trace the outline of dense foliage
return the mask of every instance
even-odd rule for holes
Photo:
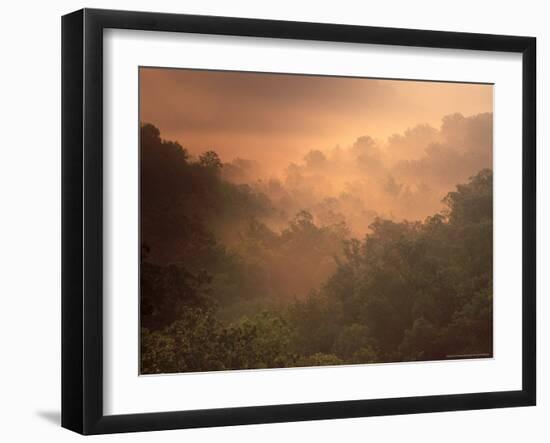
[[[376,217],[364,239],[353,238],[343,221],[319,226],[309,212],[301,209],[282,230],[271,229],[265,221],[276,211],[267,196],[246,185],[237,185],[224,180],[220,171],[224,166],[214,151],[208,151],[195,160],[179,144],[163,141],[154,125],[143,125],[141,131],[141,373],[158,373],[441,359],[492,354],[492,171],[483,170],[445,197],[446,210],[419,222],[397,222]]]

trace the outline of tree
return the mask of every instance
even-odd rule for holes
[[[150,124],[141,126],[142,187],[141,314],[141,373],[158,373],[423,360],[443,359],[462,355],[493,355],[492,199],[492,171],[483,170],[445,196],[446,209],[421,221],[399,221],[375,217],[365,238],[352,238],[344,220],[322,225],[317,212],[301,206],[290,220],[278,219],[277,230],[265,222],[274,209],[271,200],[251,185],[229,183],[220,172],[221,160],[213,150],[193,160],[181,145],[161,139],[159,130]],[[358,140],[355,153],[373,167],[377,148],[371,139]],[[310,167],[322,167],[323,159],[313,150],[306,159]],[[402,194],[406,191],[390,177],[386,192]],[[289,168],[289,180],[300,180],[300,168]]]
[[[215,151],[210,151],[203,152],[199,157],[199,164],[204,167],[212,169],[217,171],[217,170],[221,169],[223,165],[218,155]]]

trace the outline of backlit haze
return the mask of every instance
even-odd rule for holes
[[[493,91],[492,85],[275,74],[266,74],[176,69],[140,68],[140,121],[158,126],[163,139],[177,141],[195,158],[209,149],[216,152],[223,163],[222,173],[225,180],[249,185],[268,196],[278,215],[263,221],[273,228],[284,226],[297,211],[308,210],[319,225],[345,222],[354,234],[363,235],[377,215],[399,220],[419,220],[442,209],[441,199],[459,183],[463,182],[483,168],[492,168],[492,125]]]

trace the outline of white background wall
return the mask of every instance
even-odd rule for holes
[[[84,438],[59,427],[60,397],[60,15],[82,7],[128,9],[310,21],[537,36],[538,40],[538,102],[539,194],[550,196],[549,181],[542,173],[550,173],[550,157],[543,152],[544,137],[548,132],[544,125],[550,118],[547,108],[550,98],[542,79],[550,74],[550,31],[545,2],[530,0],[518,2],[464,0],[460,2],[427,1],[357,2],[342,0],[335,2],[281,0],[268,2],[239,0],[204,0],[191,2],[149,1],[144,0],[20,2],[12,1],[3,3],[0,30],[0,302],[0,438],[7,442],[32,441],[74,441]],[[95,437],[94,441],[222,441],[256,442],[353,440],[427,442],[493,441],[498,442],[547,442],[550,438],[550,386],[546,374],[550,373],[549,323],[544,321],[549,305],[542,295],[550,289],[548,270],[539,279],[539,406],[525,408],[356,419],[135,434]],[[549,267],[550,236],[548,230],[539,237],[539,276]],[[539,227],[549,222],[550,199],[539,196]]]

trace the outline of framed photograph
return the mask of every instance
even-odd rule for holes
[[[93,434],[536,405],[536,253],[535,38],[236,18],[83,9],[62,17],[62,255],[62,426],[83,434]]]

